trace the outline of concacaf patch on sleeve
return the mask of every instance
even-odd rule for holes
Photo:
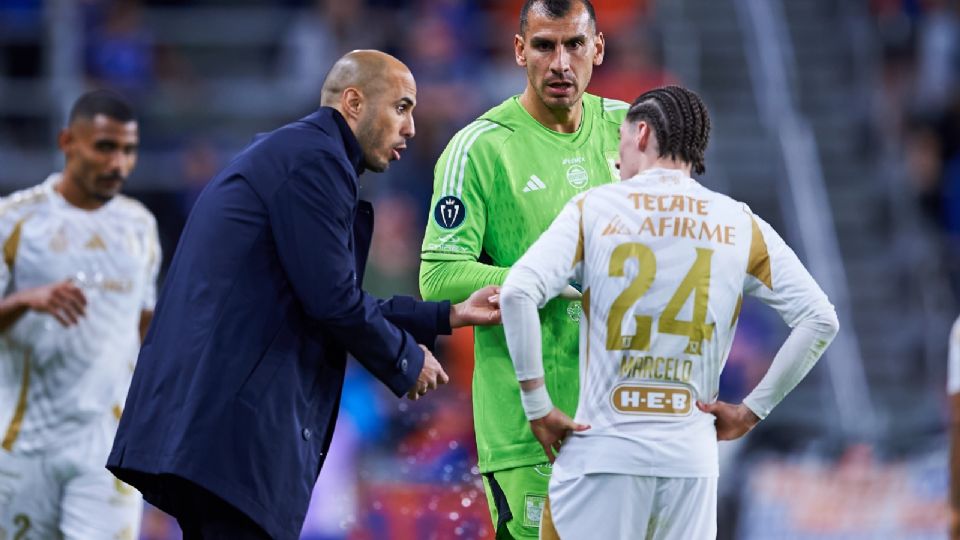
[[[466,209],[464,203],[457,197],[451,195],[441,197],[438,201],[434,209],[433,215],[436,222],[439,226],[445,229],[454,229],[462,224],[466,215]]]

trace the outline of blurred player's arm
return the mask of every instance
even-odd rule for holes
[[[3,262],[0,266],[0,291],[4,291],[4,296],[0,302],[0,332],[6,331],[30,310],[49,314],[65,327],[75,324],[85,315],[86,300],[82,291],[68,280],[28,289],[16,291],[13,282],[13,270],[19,250],[20,233],[25,219],[20,219],[9,229],[5,231],[2,247]]]
[[[752,216],[753,222],[752,242],[744,288],[744,292],[756,297],[777,311],[792,331],[775,356],[766,374],[739,406],[718,402],[710,404],[698,403],[700,410],[717,415],[717,435],[719,440],[731,440],[740,437],[766,416],[810,371],[839,330],[839,323],[834,309],[821,289],[794,253],[771,227],[757,216]]]
[[[551,225],[512,268],[501,290],[501,309],[506,340],[521,388],[521,402],[532,429],[550,461],[554,462],[554,452],[570,431],[581,431],[589,428],[576,423],[553,405],[545,385],[542,355],[541,329],[538,310],[567,287],[570,280],[582,275],[583,239],[581,208],[583,198],[579,197],[567,204]]]
[[[950,403],[949,438],[950,449],[949,453],[950,483],[949,493],[950,517],[950,527],[949,534],[951,540],[960,540],[960,316],[951,329],[948,352],[948,376],[947,391]]]
[[[29,289],[13,292],[3,298],[0,302],[0,332],[6,331],[14,324],[29,310],[46,313],[52,316],[61,324],[66,327],[76,324],[85,314],[86,300],[81,290],[68,279],[60,282]]]
[[[149,326],[153,318],[156,301],[158,276],[162,259],[162,254],[157,225],[155,218],[148,211],[147,215],[149,224],[143,241],[146,247],[147,261],[145,268],[146,274],[145,278],[143,296],[141,300],[141,313],[138,326],[141,343],[145,340]]]

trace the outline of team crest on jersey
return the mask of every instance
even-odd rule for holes
[[[461,200],[454,196],[443,196],[437,203],[434,210],[434,219],[439,226],[445,229],[454,229],[463,223],[466,214],[466,210],[465,206]]]
[[[589,177],[585,168],[580,165],[574,165],[568,168],[566,175],[568,182],[574,187],[578,189],[584,188],[589,183]]]
[[[581,318],[582,312],[582,305],[580,301],[572,301],[568,306],[566,310],[568,315],[573,322],[579,322]]]

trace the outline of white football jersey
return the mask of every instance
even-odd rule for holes
[[[0,287],[4,295],[69,279],[82,289],[87,301],[86,314],[75,327],[65,328],[49,315],[28,310],[0,339],[0,446],[7,451],[27,453],[48,447],[64,439],[76,429],[105,414],[118,414],[125,398],[140,345],[139,326],[141,311],[154,309],[160,252],[155,218],[140,202],[119,195],[94,212],[73,207],[54,188],[61,174],[53,174],[41,185],[14,193],[0,201],[0,239],[4,261],[0,266]]]
[[[559,478],[591,473],[613,473],[668,477],[712,477],[719,473],[714,416],[698,411],[695,401],[713,402],[717,397],[720,375],[731,347],[744,293],[754,296],[773,307],[791,327],[813,313],[834,310],[823,292],[779,235],[744,204],[705,188],[678,170],[653,169],[621,183],[597,187],[572,200],[549,229],[514,266],[507,283],[533,292],[531,299],[551,298],[573,279],[583,287],[583,316],[580,322],[580,394],[575,421],[592,426],[590,430],[573,434],[565,441],[553,474]],[[768,412],[747,404],[763,418]]]
[[[960,393],[960,317],[958,317],[953,326],[950,333],[948,351],[948,377],[947,390],[948,394],[955,394]]]

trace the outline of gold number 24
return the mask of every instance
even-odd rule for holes
[[[623,277],[625,262],[630,259],[635,259],[639,266],[638,273],[628,286],[614,301],[609,313],[606,346],[608,350],[648,350],[650,345],[653,317],[648,315],[635,315],[636,331],[634,336],[622,336],[622,323],[624,315],[650,288],[656,276],[656,260],[653,252],[648,246],[638,243],[625,243],[616,247],[611,255],[608,274],[612,277]],[[685,353],[697,355],[701,354],[702,341],[712,339],[715,323],[706,323],[712,255],[714,250],[696,247],[696,260],[668,302],[659,320],[658,332],[689,337]],[[691,321],[677,320],[678,315],[690,294],[694,294],[693,316]]]

